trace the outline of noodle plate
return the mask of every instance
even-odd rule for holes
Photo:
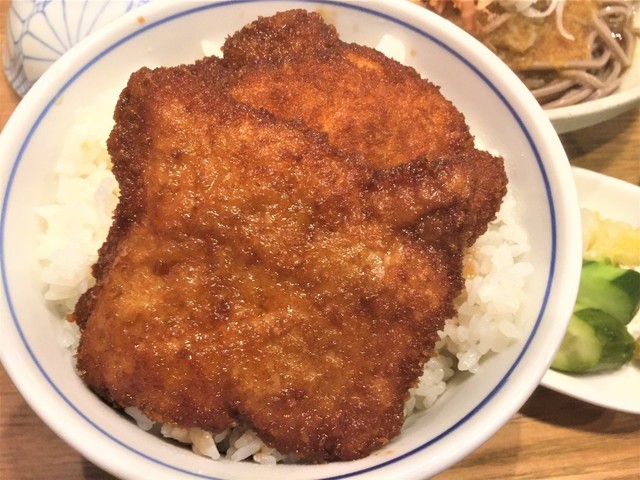
[[[636,39],[640,32],[633,25],[634,14],[640,3],[636,0],[586,0],[576,1],[554,0],[523,1],[505,0],[412,0],[433,10],[473,34],[510,66],[523,81],[545,109],[564,107],[608,96],[620,87],[622,73],[631,65]]]

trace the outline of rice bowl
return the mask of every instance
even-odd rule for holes
[[[60,315],[49,311],[43,299],[34,255],[39,225],[35,218],[27,224],[18,219],[53,201],[55,187],[53,166],[61,151],[60,141],[73,124],[73,115],[89,95],[121,86],[129,72],[143,65],[184,63],[200,56],[202,38],[214,42],[258,15],[300,5],[310,9],[321,9],[346,39],[376,45],[383,30],[393,28],[410,53],[415,42],[429,44],[431,51],[408,56],[407,61],[441,87],[466,115],[474,133],[484,146],[501,152],[508,160],[507,168],[525,231],[529,234],[532,250],[524,255],[534,268],[523,311],[536,313],[521,316],[523,335],[498,355],[487,359],[478,375],[456,382],[432,408],[415,416],[400,437],[376,454],[360,461],[318,466],[279,466],[274,476],[289,475],[293,478],[369,475],[387,478],[396,474],[406,477],[434,474],[479,444],[521,405],[543,374],[562,335],[564,325],[548,318],[571,310],[580,259],[570,248],[578,240],[577,209],[572,185],[562,183],[569,166],[550,125],[518,83],[511,87],[512,78],[478,45],[449,37],[450,28],[427,13],[418,14],[413,7],[374,2],[342,4],[338,2],[227,2],[211,5],[157,4],[136,12],[144,21],[142,28],[134,16],[124,18],[100,36],[91,38],[63,60],[80,62],[76,69],[57,63],[32,90],[7,126],[2,137],[2,154],[15,159],[7,172],[2,221],[3,282],[10,336],[3,340],[2,361],[19,388],[44,418],[51,405],[59,405],[60,418],[48,420],[55,431],[94,461],[122,477],[136,477],[132,472],[153,468],[154,478],[240,476],[265,474],[258,465],[239,464],[231,466],[224,459],[218,466],[143,432],[93,397],[74,375],[68,352],[51,350],[51,335],[60,323]],[[178,48],[169,46],[163,28],[187,28],[191,36]],[[228,15],[224,30],[211,37],[207,14]],[[19,381],[25,363],[36,371],[37,386]],[[99,75],[121,64],[124,57],[128,63],[114,79]],[[470,81],[487,96],[470,98],[466,86]],[[500,120],[499,125],[482,121],[487,110]],[[39,403],[32,389],[46,393],[47,402]],[[528,203],[527,198],[548,198],[544,205]],[[255,7],[250,16],[237,6]],[[438,62],[447,62],[448,68],[434,69]],[[36,198],[28,192],[33,188],[43,193]],[[426,470],[423,461],[432,461],[432,470]],[[9,137],[24,139],[10,144]],[[43,318],[48,333],[42,334]]]
[[[53,310],[60,312],[61,345],[69,349],[71,363],[79,340],[77,326],[62,319],[72,311],[79,297],[94,281],[90,272],[98,257],[98,250],[106,238],[115,206],[118,200],[118,186],[109,168],[110,159],[105,145],[112,126],[111,115],[118,94],[116,90],[99,95],[90,107],[82,107],[76,116],[76,120],[63,140],[61,154],[54,167],[56,188],[55,203],[38,207],[36,212],[46,225],[39,237],[36,255],[42,264],[41,280],[45,288],[44,297]],[[410,391],[411,395],[405,406],[405,416],[430,408],[446,390],[447,382],[458,372],[478,372],[483,356],[501,352],[522,335],[522,326],[518,315],[532,269],[532,265],[522,260],[530,251],[527,234],[521,227],[513,195],[508,194],[496,219],[468,252],[466,260],[467,270],[466,290],[458,300],[458,316],[449,320],[440,333],[439,355],[428,360],[418,385]],[[196,453],[215,459],[223,455],[234,461],[251,458],[258,463],[273,464],[287,459],[261,442],[253,432],[242,427],[222,432],[206,432],[200,429],[182,429],[170,424],[155,425],[136,408],[129,408],[125,410],[143,430],[154,430],[158,435],[191,445]]]

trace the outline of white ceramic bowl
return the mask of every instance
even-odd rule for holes
[[[8,81],[19,95],[24,96],[39,77],[68,50],[87,36],[133,9],[152,0],[76,0],[69,2],[43,2],[39,0],[12,0],[7,15],[7,34],[3,48],[3,68]]]
[[[3,198],[0,228],[0,251],[2,263],[2,362],[13,381],[35,411],[58,434],[90,460],[121,478],[349,478],[425,478],[447,468],[484,442],[518,410],[542,378],[564,333],[577,289],[580,266],[580,229],[577,199],[569,164],[553,127],[537,103],[515,76],[480,44],[440,18],[405,1],[228,1],[217,3],[177,2],[154,2],[120,18],[73,48],[49,69],[23,99],[0,137]],[[273,467],[206,459],[144,432],[96,398],[75,374],[67,351],[57,345],[57,325],[61,322],[44,303],[34,252],[39,225],[34,210],[51,196],[54,164],[62,135],[71,123],[74,111],[108,88],[124,85],[130,73],[143,66],[169,65],[190,62],[202,56],[201,40],[220,44],[226,36],[257,17],[296,7],[319,11],[337,27],[343,39],[373,46],[388,32],[402,43],[407,62],[439,86],[466,116],[473,132],[485,148],[495,149],[505,157],[508,174],[532,247],[529,260],[535,267],[523,311],[526,335],[502,353],[488,359],[476,375],[456,379],[432,409],[414,416],[401,435],[375,454],[357,461],[315,465],[280,465]]]

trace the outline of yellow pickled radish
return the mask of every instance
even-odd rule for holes
[[[583,258],[587,260],[595,260],[600,261],[608,258],[612,263],[629,267],[635,267],[640,265],[640,228],[635,228],[626,222],[609,220],[604,218],[597,212],[581,208],[583,237]]]

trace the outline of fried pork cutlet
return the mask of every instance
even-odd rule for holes
[[[107,143],[121,192],[113,224],[93,271],[97,283],[80,300],[72,317],[82,329],[76,364],[85,382],[108,402],[123,408],[135,406],[154,421],[218,432],[239,424],[252,428],[269,446],[311,462],[364,457],[400,433],[409,388],[415,385],[445,319],[454,314],[453,299],[462,291],[462,248],[495,214],[504,185],[504,175],[479,168],[482,159],[500,166],[501,160],[476,151],[461,115],[418,77],[363,49],[342,47],[334,33],[311,15],[292,27],[300,12],[259,20],[269,26],[269,38],[250,41],[253,25],[228,41],[224,60],[212,59],[193,65],[134,72],[116,107],[114,128]],[[366,72],[370,71],[394,85],[406,85],[407,105],[428,105],[436,127],[425,119],[412,126],[392,116],[385,136],[350,100],[340,120],[323,99],[330,97],[326,82],[339,71],[329,60],[348,66],[342,52],[359,52],[355,66],[341,75],[362,74],[363,82],[350,81],[350,93],[379,108],[383,103]],[[294,101],[276,101],[283,93],[275,81],[273,103],[257,105],[261,70],[271,82],[279,69],[309,101],[299,111],[325,112],[322,122],[289,113],[297,108]],[[304,81],[294,79],[289,69],[308,63],[300,74],[308,80],[328,70],[318,89],[304,89]],[[299,27],[318,31],[310,46],[290,38]],[[482,203],[480,221],[472,215],[475,203]],[[319,43],[327,45],[327,52],[317,52]],[[279,24],[281,39],[271,32]]]
[[[389,189],[399,173],[373,170],[359,156],[347,154],[327,143],[326,135],[249,108],[225,96],[212,76],[203,81],[188,66],[135,72],[116,108],[116,124],[108,143],[121,193],[113,224],[94,271],[97,282],[79,301],[74,316],[82,332],[77,365],[85,381],[102,397],[121,407],[137,406],[152,420],[218,432],[241,422],[250,426],[271,446],[309,461],[358,458],[371,452],[399,433],[403,420],[403,405],[433,347],[437,330],[453,312],[452,299],[461,291],[460,256],[403,232],[375,215],[371,188]]]
[[[450,239],[452,233],[466,245],[471,245],[493,218],[505,193],[506,181],[502,159],[476,149],[464,117],[451,102],[444,98],[437,87],[419,76],[415,70],[388,58],[374,49],[341,41],[333,26],[326,25],[318,14],[299,10],[292,10],[255,21],[228,38],[223,47],[225,65],[233,73],[229,88],[234,98],[253,107],[261,107],[282,118],[302,120],[308,127],[328,133],[330,143],[347,151],[361,153],[375,167],[388,167],[406,164],[417,159],[418,164],[436,164],[445,159],[459,158],[465,168],[459,170],[460,177],[456,183],[466,190],[455,192],[455,207],[431,211],[427,216],[422,209],[418,209],[410,222],[420,218],[419,227],[426,236]],[[218,62],[210,57],[198,65],[206,71],[209,62]],[[403,214],[409,215],[410,207]]]

